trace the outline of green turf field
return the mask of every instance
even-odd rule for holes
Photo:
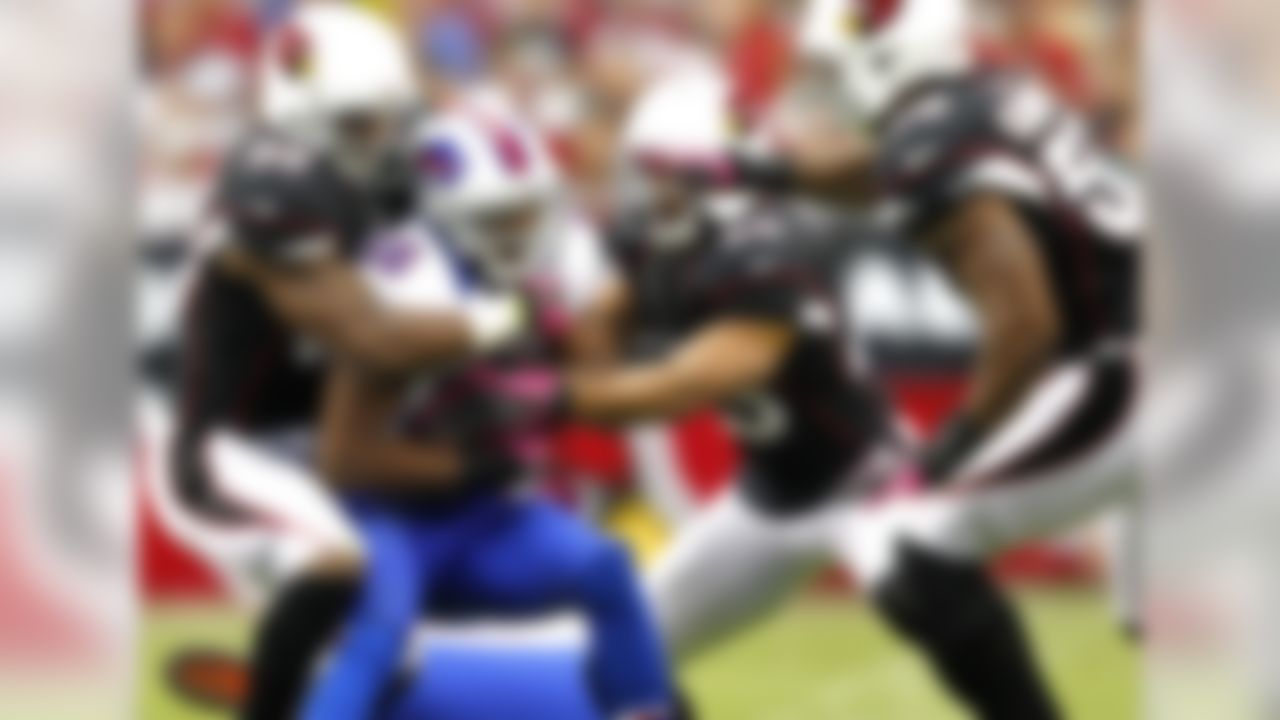
[[[960,718],[933,689],[921,665],[889,637],[858,603],[805,599],[773,619],[687,667],[685,677],[707,720],[950,720]],[[1116,633],[1100,598],[1088,593],[1042,591],[1020,594],[1021,606],[1027,612],[1042,653],[1073,718],[1088,720],[1124,720],[1137,717],[1137,673],[1134,655]],[[193,643],[237,649],[245,639],[243,623],[224,612],[188,609],[157,611],[150,620],[144,640],[143,717],[147,720],[200,720],[219,716],[185,707],[164,691],[161,668],[172,650]]]

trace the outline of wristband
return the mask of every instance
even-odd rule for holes
[[[926,446],[922,453],[920,466],[926,477],[926,481],[933,485],[945,484],[967,459],[984,438],[985,433],[982,427],[970,417],[961,414],[952,417]]]
[[[518,296],[505,295],[487,296],[471,299],[463,309],[463,315],[468,326],[474,349],[483,353],[497,349],[517,339],[526,330],[528,315],[525,303]]]

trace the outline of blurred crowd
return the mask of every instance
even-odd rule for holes
[[[424,92],[431,103],[447,102],[451,95],[495,83],[547,132],[587,203],[603,204],[612,166],[612,144],[632,96],[651,74],[700,56],[724,63],[733,77],[739,109],[747,119],[763,111],[785,81],[791,60],[788,17],[797,10],[797,0],[317,0],[144,0],[142,49],[146,88],[143,101],[144,151],[144,224],[150,234],[165,235],[191,221],[220,153],[247,121],[259,40],[299,2],[361,2],[394,19],[418,58]],[[978,42],[992,62],[1023,64],[1042,74],[1068,99],[1094,117],[1107,137],[1122,149],[1133,151],[1136,20],[1132,0],[980,0],[985,34]]]

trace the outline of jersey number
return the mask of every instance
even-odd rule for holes
[[[1046,139],[1042,148],[1042,160],[1057,185],[1067,198],[1082,210],[1089,221],[1107,237],[1117,239],[1135,238],[1142,232],[1145,214],[1140,191],[1131,177],[1095,146],[1082,120],[1075,117],[1060,119]]]

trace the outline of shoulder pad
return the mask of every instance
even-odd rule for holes
[[[980,144],[995,140],[989,107],[983,89],[970,83],[943,86],[924,92],[894,114],[883,129],[878,166],[882,180],[892,188],[917,184],[930,175],[934,175],[947,166],[961,161],[965,153],[975,151]]]
[[[305,146],[274,134],[260,134],[249,139],[233,150],[225,162],[217,191],[217,210],[225,219],[235,241],[251,251],[272,260],[295,260],[307,255],[337,251],[342,241],[341,208],[350,201],[337,177],[317,155]]]

